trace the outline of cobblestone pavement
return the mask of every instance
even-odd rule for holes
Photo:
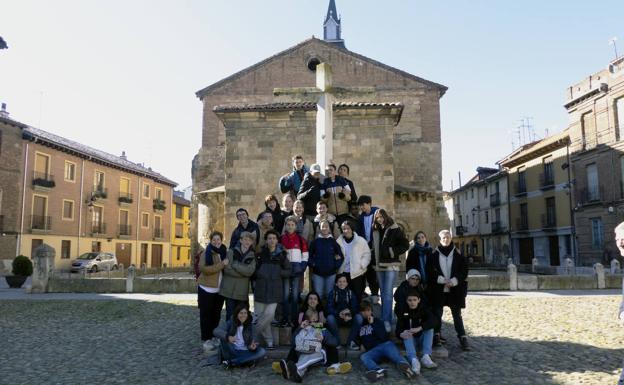
[[[226,371],[219,367],[205,366],[199,343],[198,313],[194,301],[182,300],[164,302],[117,299],[97,301],[71,300],[24,301],[0,300],[0,384],[271,384],[284,383],[281,377],[271,372],[269,359],[255,368]],[[440,367],[435,371],[425,371],[420,379],[411,381],[416,384],[615,384],[624,358],[623,343],[624,329],[615,322],[620,296],[510,297],[493,295],[469,297],[464,319],[473,347],[471,352],[460,352],[451,324],[444,324],[444,333],[448,340],[449,358],[436,360]],[[329,377],[320,369],[313,369],[303,382],[322,385],[365,382],[361,362],[353,357],[354,371],[347,375]],[[396,370],[392,369],[386,383],[407,383]],[[451,322],[448,309],[445,313],[445,321]]]

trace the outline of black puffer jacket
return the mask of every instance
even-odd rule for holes
[[[378,269],[379,268],[395,266],[400,266],[401,262],[399,256],[407,251],[409,247],[409,242],[401,228],[395,223],[380,232],[376,229],[373,233],[373,248],[375,255]]]
[[[314,177],[309,173],[307,173],[304,178],[297,195],[297,199],[304,201],[304,214],[310,216],[316,216],[316,204],[321,200],[320,192],[321,188],[321,184],[320,180]]]
[[[287,255],[279,243],[274,251],[270,252],[267,246],[263,247],[256,260],[255,282],[254,297],[255,301],[263,303],[278,303],[283,300],[283,293],[282,279],[290,276],[291,268]]]

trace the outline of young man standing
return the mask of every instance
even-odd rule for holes
[[[296,194],[298,192],[302,182],[308,170],[305,164],[303,157],[300,155],[295,155],[292,159],[292,166],[293,164],[292,172],[281,177],[279,181],[279,187],[281,192],[285,194],[287,193]]]
[[[304,202],[304,213],[308,218],[309,220],[313,220],[316,215],[316,205],[321,199],[321,168],[319,164],[314,164],[310,167],[310,171],[306,174],[297,194],[297,199]]]
[[[244,232],[248,232],[255,236],[254,243],[254,248],[258,245],[260,237],[260,231],[258,225],[254,222],[249,219],[249,215],[247,210],[243,208],[239,208],[236,212],[236,216],[239,222],[238,226],[233,230],[230,240],[229,248],[231,249],[239,245],[240,235]]]
[[[378,208],[378,207],[372,205],[372,198],[367,195],[361,195],[358,199],[358,205],[361,212],[359,218],[359,231],[362,231],[359,235],[366,239],[370,249],[372,250],[374,215]],[[379,285],[376,272],[374,268],[376,264],[376,257],[371,252],[371,263],[367,266],[366,277],[371,293],[371,296],[376,296],[375,300],[378,299],[379,291]]]
[[[624,222],[623,222],[616,226],[614,230],[615,234],[616,245],[620,253],[620,255],[624,257]],[[623,281],[623,294],[622,301],[619,308],[619,313],[618,311],[620,323],[624,326],[624,279]],[[618,385],[624,385],[624,368],[619,379]]]

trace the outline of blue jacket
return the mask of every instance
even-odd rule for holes
[[[279,181],[279,187],[281,192],[285,194],[285,193],[292,192],[293,194],[297,194],[304,178],[306,173],[310,170],[304,165],[302,168],[301,172],[297,172],[293,167],[293,171],[289,174],[282,176]]]
[[[357,308],[358,306],[356,297],[352,290],[347,287],[346,289],[340,289],[335,285],[334,288],[330,291],[328,295],[328,299],[326,311],[327,315],[331,314],[338,318],[339,313],[345,309],[350,309],[352,317],[357,313]]]
[[[260,236],[260,231],[257,223],[252,221],[253,220],[248,220],[247,228],[243,228],[240,222],[237,227],[233,231],[230,239],[230,243],[229,248],[231,249],[239,245],[240,237],[241,233],[246,231],[251,233],[255,235],[255,245],[258,245]]]
[[[379,208],[375,206],[373,206],[372,205],[370,214],[366,215],[367,214],[360,214],[359,219],[359,229],[360,227],[361,234],[357,233],[359,235],[368,241],[370,247],[372,248],[373,230],[373,223],[371,223],[370,233],[368,235],[364,234],[365,230],[365,217],[371,216],[373,219],[375,213]]]
[[[310,243],[308,264],[313,268],[313,272],[314,274],[326,277],[337,273],[338,270],[342,265],[344,258],[341,248],[333,237],[324,238],[319,236]],[[338,259],[334,258],[337,254],[340,258]]]
[[[386,331],[385,326],[383,320],[375,317],[372,324],[370,324],[365,320],[359,331],[358,337],[361,343],[365,347],[366,351],[368,351],[383,343],[389,341],[389,337]]]

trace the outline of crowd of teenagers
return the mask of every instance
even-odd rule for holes
[[[231,234],[229,247],[225,247],[223,233],[213,232],[205,249],[196,259],[202,347],[206,350],[219,350],[225,367],[253,366],[269,350],[275,349],[271,327],[292,328],[291,350],[284,359],[274,362],[272,368],[288,380],[300,383],[308,368],[315,365],[324,365],[328,374],[346,373],[351,370],[351,363],[339,361],[338,349],[362,350],[360,357],[369,380],[375,381],[386,376],[386,370],[379,366],[382,361],[391,361],[407,378],[419,374],[422,367],[432,369],[437,367],[431,357],[433,347],[446,343],[440,332],[444,306],[450,307],[459,343],[463,350],[470,350],[460,310],[466,305],[468,262],[453,245],[450,231],[443,230],[439,233],[440,243],[435,249],[431,247],[424,232],[418,231],[410,244],[403,231],[383,208],[374,207],[370,195],[357,196],[353,182],[349,180],[349,165],[327,165],[324,178],[319,164],[306,168],[302,156],[294,156],[292,172],[280,178],[279,187],[283,194],[282,207],[275,195],[265,196],[265,208],[253,222],[245,208],[236,210],[238,225]],[[400,256],[407,252],[405,280],[394,291],[394,286],[402,266]],[[394,337],[402,342],[407,356],[402,356]],[[223,305],[226,309],[226,322],[219,324]],[[381,303],[380,317],[373,316],[373,308]],[[249,294],[253,294],[253,314],[249,305]],[[304,287],[304,277],[309,277],[310,287]],[[340,328],[345,328],[346,341],[341,337]]]

